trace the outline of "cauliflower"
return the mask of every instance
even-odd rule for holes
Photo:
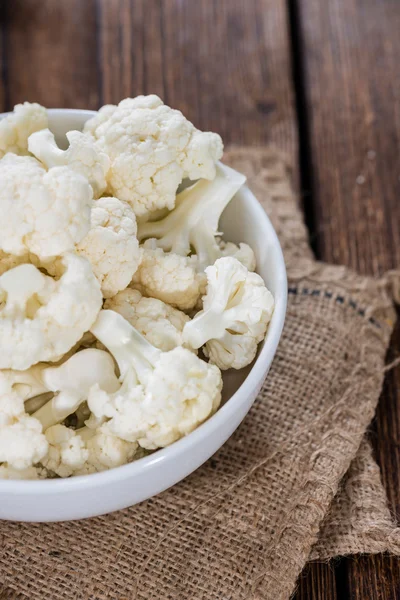
[[[235,258],[240,262],[250,271],[255,271],[256,265],[256,260],[254,252],[250,246],[244,243],[240,243],[238,246],[231,242],[226,242],[222,240],[218,243],[221,253],[221,257],[231,257]]]
[[[258,343],[264,339],[267,328],[273,313],[274,301],[273,297],[258,274],[249,272],[237,259],[229,257],[217,259],[214,265],[207,268],[206,273],[208,282],[207,293],[203,300],[203,310],[184,326],[183,338],[188,345],[194,348],[199,348],[205,344],[205,354],[210,357],[210,361],[223,369],[233,368],[240,369],[251,363],[256,354]]]
[[[83,475],[101,471],[125,464],[133,459],[137,451],[138,445],[120,439],[108,432],[100,431],[96,432],[86,427],[75,431],[62,425],[55,425],[46,430],[46,438],[49,444],[49,451],[42,461],[43,466],[49,471],[61,477],[68,477],[72,475]]]
[[[102,297],[99,284],[95,278],[88,261],[80,256],[71,253],[65,255],[61,261],[64,267],[64,272],[58,281],[44,274],[31,264],[22,264],[0,275],[0,345],[8,350],[0,354],[0,369],[16,369],[23,370],[40,361],[56,361],[76,343],[94,322],[101,307]]]
[[[127,287],[138,267],[140,259],[139,245],[136,236],[137,228],[135,215],[129,205],[115,198],[105,197],[95,202],[91,211],[91,227],[89,232],[77,246],[77,252],[88,259],[92,265],[93,271],[101,285],[103,296],[108,299]]]
[[[78,131],[71,131],[66,134],[69,145],[68,149],[64,151],[57,146],[53,133],[48,129],[44,129],[35,133],[29,137],[28,144],[29,151],[49,169],[58,166],[67,166],[74,171],[78,173],[88,180],[93,190],[93,194],[94,198],[98,198],[102,195],[106,188],[106,175],[109,169],[110,161],[107,155],[96,147],[93,138]]]
[[[203,270],[221,256],[221,250],[215,237],[218,233],[218,227],[220,216],[225,208],[245,181],[245,176],[221,164],[217,168],[217,173],[215,178],[212,182],[201,180],[177,195],[176,208],[163,219],[139,224],[138,237],[140,241],[152,238],[156,239],[155,244],[164,250],[183,256],[187,256],[193,251],[197,256],[197,270]]]
[[[22,414],[16,421],[10,424],[2,427],[0,425],[0,463],[4,462],[11,467],[17,469],[25,469],[40,461],[44,457],[47,452],[48,446],[46,439],[42,433],[42,427],[40,422],[36,419],[30,416]]]
[[[89,456],[89,453],[82,438],[73,430],[62,425],[57,424],[48,428],[45,435],[48,445],[48,452],[42,459],[41,463],[47,470],[61,477],[68,477],[83,468]]]
[[[10,152],[20,155],[24,155],[28,154],[28,139],[31,134],[42,129],[45,129],[48,125],[47,112],[45,108],[38,104],[25,102],[24,104],[19,104],[14,107],[14,112],[0,119],[0,159],[7,153]]]
[[[81,474],[102,471],[106,469],[117,467],[132,461],[136,456],[138,449],[138,444],[135,442],[128,442],[117,437],[101,427],[95,432],[87,427],[84,427],[76,432],[86,443],[86,447],[88,451],[88,457],[85,466],[76,474]]]
[[[103,431],[108,431],[120,438],[129,442],[138,442],[142,448],[153,449],[170,444],[193,430],[219,407],[221,398],[222,380],[220,370],[214,365],[208,364],[186,349],[178,347],[168,352],[163,352],[153,346],[118,313],[108,310],[102,310],[91,331],[112,353],[120,369],[122,386],[115,394],[109,394],[94,386],[89,393],[88,404],[95,418],[102,420],[109,419],[102,427]]]
[[[37,104],[16,105],[13,113],[0,121],[0,290],[0,347],[7,349],[0,356],[0,479],[36,479],[90,474],[123,465],[190,433],[217,410],[221,402],[222,378],[220,369],[241,368],[253,361],[259,343],[264,337],[274,309],[274,299],[255,270],[255,252],[246,244],[223,241],[219,227],[220,216],[245,181],[245,176],[219,163],[224,148],[219,134],[198,131],[180,112],[167,106],[155,95],[124,99],[119,105],[106,105],[85,124],[84,131],[67,132],[68,148],[62,151],[48,127],[47,110]],[[196,356],[200,347],[209,361]]]
[[[0,463],[7,463],[7,468],[22,470],[41,460],[47,451],[47,443],[42,431],[41,423],[36,419],[25,414],[24,407],[24,400],[30,392],[41,391],[40,381],[38,382],[36,374],[27,375],[23,373],[19,375],[8,371],[0,371]]]
[[[155,298],[146,298],[137,290],[131,289],[127,289],[120,292],[113,298],[106,301],[103,308],[114,310],[120,314],[152,344],[165,352],[183,344],[182,335],[183,328],[189,317],[184,313]]]
[[[153,211],[164,208],[173,209],[177,188],[185,177],[195,180],[200,178],[211,179],[215,178],[215,163],[222,157],[223,145],[220,136],[214,133],[199,131],[178,111],[167,106],[155,95],[124,99],[118,106],[108,105],[101,108],[97,115],[85,124],[84,131],[95,138],[98,148],[106,153],[111,159],[111,166],[107,177],[109,191],[117,197],[130,203],[138,217],[145,218]]]
[[[47,172],[35,158],[8,154],[0,160],[0,209],[5,218],[0,219],[0,250],[18,256],[30,252],[41,258],[56,256],[72,249],[89,232],[90,222],[90,210],[92,198],[92,189],[84,178],[66,167],[57,167]]]
[[[56,367],[43,366],[40,377],[44,390],[54,392],[54,397],[35,412],[32,415],[41,422],[44,432],[50,427],[62,421],[68,416],[77,410],[81,403],[87,399],[90,389],[95,384],[105,391],[111,393],[116,391],[120,386],[114,370],[114,361],[108,353],[94,348],[88,348],[70,357],[67,361]]]
[[[148,296],[153,297],[182,310],[187,310],[195,307],[200,297],[204,293],[206,281],[203,273],[198,273],[196,259],[192,257],[181,256],[173,253],[166,253],[160,248],[156,248],[154,244],[149,241],[141,249],[141,262],[132,280],[132,286],[136,287]]]

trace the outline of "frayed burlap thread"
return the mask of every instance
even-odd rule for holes
[[[387,505],[387,497],[381,482],[379,469],[372,455],[372,449],[368,441],[364,439],[357,454],[348,472],[341,483],[339,490],[331,505],[322,525],[318,540],[311,552],[310,559],[327,560],[334,556],[361,553],[374,554],[388,552],[400,556],[400,530],[394,523],[393,518]]]
[[[281,343],[265,384],[245,421],[219,452],[194,474],[164,493],[135,507],[106,516],[79,522],[51,524],[23,524],[4,522],[0,524],[0,579],[3,598],[12,599],[20,597],[32,600],[123,600],[287,600],[294,589],[296,579],[317,540],[320,527],[343,478],[356,454],[375,409],[384,376],[384,359],[395,317],[387,282],[368,279],[314,262],[304,238],[304,225],[293,223],[293,199],[285,166],[274,151],[253,151],[236,149],[227,154],[228,162],[247,173],[251,185],[275,221],[280,237],[288,235],[293,254],[293,275],[290,279],[287,320]]]

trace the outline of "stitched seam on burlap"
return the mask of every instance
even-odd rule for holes
[[[318,298],[323,297],[328,300],[331,300],[339,305],[347,306],[353,309],[359,316],[364,317],[366,316],[366,310],[358,305],[355,301],[340,294],[334,295],[331,291],[315,288],[311,289],[307,288],[302,288],[294,286],[290,286],[288,289],[288,294],[293,295],[303,295]],[[373,317],[367,317],[370,324],[378,328],[382,328],[381,323]]]

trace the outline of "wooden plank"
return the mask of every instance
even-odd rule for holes
[[[3,112],[7,110],[7,79],[8,75],[7,68],[7,63],[5,53],[7,34],[6,9],[5,3],[0,3],[0,112]]]
[[[310,173],[315,222],[319,224],[315,239],[319,256],[329,261],[346,264],[364,273],[379,274],[389,268],[398,267],[400,258],[400,205],[398,201],[400,182],[400,126],[399,111],[400,81],[398,75],[400,8],[398,3],[392,1],[336,0],[329,2],[314,0],[298,0],[304,53],[306,102],[309,119],[309,139],[312,152],[312,163]],[[400,450],[400,401],[399,370],[388,376],[376,420],[375,446],[393,511],[399,516],[400,494],[399,478]],[[387,558],[348,560],[348,582],[352,598],[365,600],[395,598],[393,590],[400,590],[399,560]],[[400,342],[399,329],[394,337],[393,353],[398,355]]]
[[[338,596],[336,585],[335,569],[333,564],[311,563],[304,570],[298,582],[298,589],[296,594],[294,600],[347,600],[342,596]]]
[[[8,0],[2,8],[3,37],[2,56],[2,67],[6,74],[7,94],[6,109],[10,110],[14,104],[24,101],[36,101],[48,107],[95,108],[99,105],[96,30],[96,19],[95,0],[65,0],[61,2],[54,0]]]
[[[398,600],[400,591],[399,583],[400,579],[400,561],[394,557],[380,556],[375,557],[371,556],[363,556],[352,558],[352,567],[349,571],[348,578],[348,587],[350,600]]]
[[[400,436],[400,368],[398,368],[386,378],[382,396],[380,400],[374,425],[373,438],[376,456],[381,469],[383,482],[387,491],[390,507],[400,522],[400,450],[399,446]],[[397,314],[398,319],[392,339],[392,343],[388,356],[388,362],[395,360],[400,354],[400,310]]]
[[[284,0],[200,0],[195,2],[146,0],[98,0],[98,10],[100,26],[99,49],[102,75],[101,96],[105,103],[114,103],[128,94],[158,93],[171,105],[178,108],[200,128],[218,131],[226,143],[261,145],[272,142],[289,153],[294,162],[297,158],[297,139],[290,71],[290,57],[288,45],[286,4]]]

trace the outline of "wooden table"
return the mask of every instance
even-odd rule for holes
[[[152,92],[160,95],[167,103],[182,110],[200,128],[218,131],[227,143],[261,145],[273,142],[288,153],[297,169],[305,215],[316,256],[327,261],[346,264],[364,273],[376,274],[400,265],[400,1],[394,0],[3,0],[0,9],[0,110],[8,110],[22,100],[37,101],[49,107],[98,108],[101,104],[118,102],[122,97]],[[400,598],[400,561],[386,557],[361,557],[306,568],[296,598],[318,600],[386,600]],[[372,432],[372,436],[393,513],[400,514],[400,368],[388,376]],[[393,337],[392,356],[400,353],[400,327]]]

